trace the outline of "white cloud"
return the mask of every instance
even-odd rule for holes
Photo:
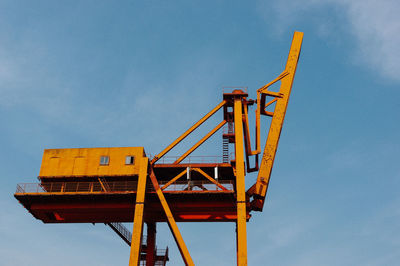
[[[400,11],[400,1],[374,1],[370,0],[364,1],[347,1],[339,0],[346,9],[352,30],[353,35],[357,38],[359,48],[358,55],[359,53],[360,62],[365,63],[371,68],[379,72],[384,76],[400,82],[400,79],[400,25],[400,18],[398,14]]]
[[[323,1],[319,0],[303,1],[284,0],[275,2],[273,4],[262,2],[261,6],[261,10],[272,9],[274,13],[269,15],[276,16],[278,20],[275,27],[280,34],[289,26],[293,26],[297,22],[304,19],[315,24],[316,30],[323,38],[335,39],[334,36],[329,36],[329,32],[334,35],[340,31],[344,31],[354,37],[357,51],[351,51],[355,56],[356,63],[376,72],[384,78],[388,78],[393,81],[400,82],[400,18],[398,14],[400,11],[400,2],[393,0],[378,1],[370,0],[329,0]],[[332,16],[328,17],[321,17],[321,12],[328,8]]]

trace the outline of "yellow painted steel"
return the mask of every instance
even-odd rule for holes
[[[153,170],[153,168],[150,168],[150,178],[161,204],[163,208],[167,218],[167,222],[171,231],[173,235],[179,250],[186,265],[195,265],[191,257],[186,245],[178,228],[174,218],[166,200],[162,191],[159,185]]]
[[[275,98],[273,99],[267,103],[266,102],[265,107],[267,107],[271,105],[272,104],[277,101],[277,98]]]
[[[261,88],[257,90],[257,107],[255,111],[256,121],[256,125],[255,129],[256,135],[256,150],[251,152],[251,155],[255,155],[260,153],[261,151],[260,136],[260,119],[261,109],[260,111],[261,106],[260,101],[261,103],[261,92],[265,90],[267,88],[281,79],[289,73],[286,72],[282,72],[277,78]],[[274,98],[274,99],[267,103],[266,107],[274,103],[277,99],[278,98]],[[269,113],[265,110],[262,110],[267,113]],[[245,120],[248,121],[248,120],[249,119]]]
[[[263,93],[276,98],[275,98],[268,102],[265,106],[266,107],[272,104],[277,101],[277,98],[282,98],[284,94],[273,92],[267,92],[268,87],[280,80],[290,73],[284,71],[275,79],[266,85],[261,88],[257,90],[257,102],[258,104],[255,112],[256,120],[256,125],[255,129],[256,135],[255,141],[256,141],[255,147],[256,146],[255,150],[251,150],[250,134],[249,129],[248,112],[247,107],[243,108],[244,113],[243,116],[244,130],[246,138],[245,146],[247,155],[255,155],[260,154],[261,150],[260,139],[260,117],[261,109],[260,111],[261,106],[260,101],[261,103],[261,96]],[[264,114],[271,116],[274,114],[263,109]]]
[[[210,181],[220,188],[225,191],[229,191],[228,190],[213,178],[209,176],[209,175],[199,168],[192,168],[192,170],[196,171],[203,175],[205,177]]]
[[[243,118],[244,131],[246,136],[245,141],[246,154],[249,155],[256,155],[260,153],[261,151],[259,140],[257,137],[257,132],[256,135],[256,149],[254,150],[251,149],[250,134],[249,129],[248,112],[247,107],[244,107],[243,109],[244,113]],[[256,126],[256,133],[258,129]]]
[[[64,149],[47,149],[44,151],[39,178],[54,177],[105,176],[116,176],[137,175],[141,166],[140,161],[145,155],[143,147],[118,147],[114,148],[86,148]],[[108,156],[109,160],[109,163],[105,165],[100,165],[100,160],[101,156]],[[135,159],[134,164],[125,164],[126,160],[126,156],[134,156]]]
[[[148,158],[142,158],[141,161],[142,168],[140,170],[138,181],[134,218],[131,246],[130,255],[129,266],[135,266],[139,265],[140,259],[140,253],[142,241],[143,221],[144,201],[145,199],[148,164]]]
[[[182,161],[188,156],[202,144],[215,133],[228,122],[225,120],[224,120],[220,123],[213,129],[208,133],[199,141],[191,148],[186,152],[179,158],[172,164],[178,164]]]
[[[236,221],[237,229],[236,235],[237,237],[237,266],[243,266],[247,265],[247,244],[246,221],[246,204],[245,181],[244,156],[243,124],[242,121],[242,102],[240,97],[234,99],[234,104],[235,146],[236,174],[236,182],[237,204],[237,223]]]
[[[271,123],[258,175],[256,184],[249,190],[249,194],[251,193],[255,198],[252,203],[254,210],[262,210],[269,182],[273,164],[283,123],[292,86],[300,53],[303,36],[303,32],[295,32],[289,54],[285,70],[277,79],[260,89],[259,92],[276,98],[276,104]],[[281,80],[281,84],[279,93],[267,91],[268,87],[277,80]],[[260,99],[258,95],[258,104]]]
[[[276,78],[272,81],[260,88],[257,92],[260,93],[267,93],[271,96],[282,97],[283,95],[282,93],[278,93],[270,91],[267,91],[267,90],[270,86],[283,78],[289,74],[290,73],[285,70]]]
[[[227,103],[224,99],[220,104],[219,104],[207,114],[197,122],[183,134],[179,137],[166,148],[152,159],[151,164],[153,164],[159,160],[161,158],[179,143],[204,122],[221,108]]]
[[[108,191],[108,190],[105,186],[99,176],[98,180],[103,190],[104,191]]]
[[[170,186],[173,183],[185,174],[186,174],[187,170],[185,168],[183,171],[173,178],[162,187],[161,186],[161,190],[163,190]]]

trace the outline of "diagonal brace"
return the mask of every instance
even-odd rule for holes
[[[215,133],[223,126],[228,122],[225,120],[224,120],[220,123],[213,129],[208,133],[198,142],[173,163],[174,164],[178,164],[182,161],[188,156],[202,144]]]
[[[203,123],[214,114],[221,108],[226,104],[226,100],[224,100],[219,104],[207,114],[197,122],[190,128],[173,142],[161,152],[154,157],[151,162],[152,166],[155,163],[162,157],[178,144]]]
[[[161,190],[164,190],[177,180],[184,175],[187,171],[186,169],[184,170],[168,182],[162,187],[161,186]]]
[[[171,231],[175,240],[179,250],[186,265],[190,265],[190,266],[194,265],[194,263],[190,255],[186,245],[178,228],[175,220],[170,209],[162,191],[155,176],[153,168],[151,166],[150,171],[150,178],[154,188],[166,215],[168,224]]]
[[[214,179],[211,177],[209,175],[199,168],[192,168],[192,170],[196,171],[203,175],[205,177],[210,181],[216,185],[220,188],[225,191],[228,191],[228,189],[227,189]]]

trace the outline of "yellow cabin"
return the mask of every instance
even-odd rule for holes
[[[144,147],[114,147],[112,148],[85,148],[63,149],[46,149],[44,152],[40,171],[39,178],[68,177],[103,176],[129,176],[138,175],[139,173],[141,158],[145,157]]]

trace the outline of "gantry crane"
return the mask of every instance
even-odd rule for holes
[[[49,149],[44,151],[38,184],[18,184],[15,196],[32,215],[46,223],[104,223],[112,228],[130,247],[129,265],[165,265],[168,260],[168,248],[164,250],[156,250],[156,222],[167,222],[186,266],[194,264],[176,222],[236,222],[237,265],[247,265],[247,251],[246,222],[250,219],[252,211],[262,211],[270,179],[271,173],[301,49],[303,33],[295,31],[285,69],[276,79],[257,90],[257,99],[249,99],[247,91],[236,89],[231,92],[223,94],[223,99],[219,104],[163,150],[152,158],[147,157],[143,147],[58,149]],[[220,123],[183,154],[172,160],[165,155],[212,116],[223,108],[223,118]],[[223,159],[201,157],[201,161],[189,155],[224,126],[228,128],[223,134]],[[261,119],[264,115],[271,118],[269,131],[261,160],[258,159],[261,152]],[[255,105],[255,148],[251,146],[248,109]],[[257,181],[246,191],[245,182],[245,174],[258,171]],[[133,222],[132,234],[121,222]],[[272,91],[270,86],[280,81],[280,91]],[[234,158],[229,157],[229,144],[234,144]],[[143,234],[143,223],[147,223],[147,238]],[[254,157],[253,167],[250,162]]]

